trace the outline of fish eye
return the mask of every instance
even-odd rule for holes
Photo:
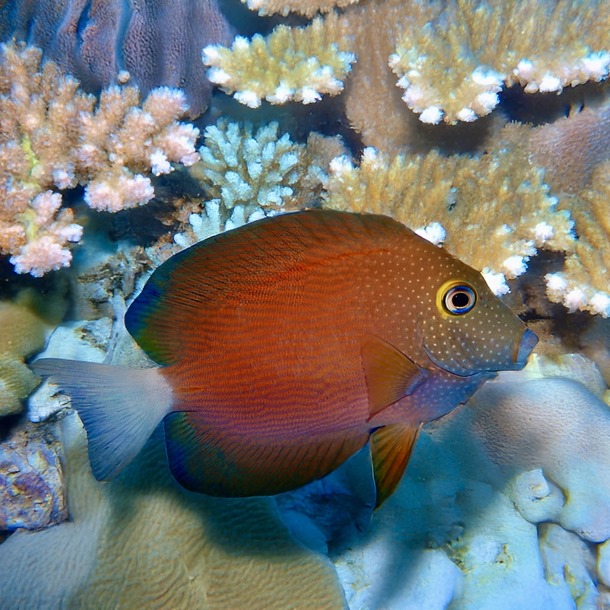
[[[477,296],[476,292],[472,286],[464,282],[459,282],[453,281],[443,285],[439,291],[438,297],[443,311],[453,316],[462,315],[467,313],[472,310],[475,305],[477,300]]]

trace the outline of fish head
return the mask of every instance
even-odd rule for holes
[[[427,316],[422,326],[422,344],[427,357],[441,368],[456,375],[463,376],[506,370],[518,370],[523,368],[531,351],[538,342],[538,338],[490,289],[481,273],[453,258],[449,270],[434,285],[429,295],[431,316]]]

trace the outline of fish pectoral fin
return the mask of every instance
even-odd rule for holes
[[[411,394],[428,376],[428,372],[421,368],[404,354],[389,343],[374,335],[367,335],[361,345],[361,351],[368,392],[370,417],[374,416],[392,404],[404,397]]]
[[[393,424],[376,430],[371,436],[371,450],[374,476],[376,485],[376,509],[380,506],[395,490],[402,477],[421,429],[421,425],[415,427],[411,427],[400,424]]]
[[[364,432],[334,434],[319,438],[304,437],[299,440],[253,439],[242,433],[220,432],[207,424],[203,415],[191,412],[172,412],[164,420],[169,463],[173,476],[186,489],[215,496],[228,497],[239,497],[276,494],[298,488],[331,472],[366,444],[369,434]]]

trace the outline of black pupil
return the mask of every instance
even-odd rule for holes
[[[468,293],[464,292],[457,292],[452,295],[451,300],[453,306],[457,308],[463,308],[468,305],[470,301],[470,297]]]

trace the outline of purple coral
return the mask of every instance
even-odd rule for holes
[[[217,0],[87,0],[75,0],[69,3],[52,0],[18,0],[4,5],[0,10],[0,24],[4,23],[4,40],[12,37],[42,48],[46,59],[52,59],[64,70],[77,77],[85,89],[96,93],[112,84],[128,82],[137,86],[143,94],[160,85],[182,88],[186,93],[192,116],[196,116],[207,108],[212,88],[200,63],[201,49],[210,44],[231,44],[232,30],[219,8]]]

